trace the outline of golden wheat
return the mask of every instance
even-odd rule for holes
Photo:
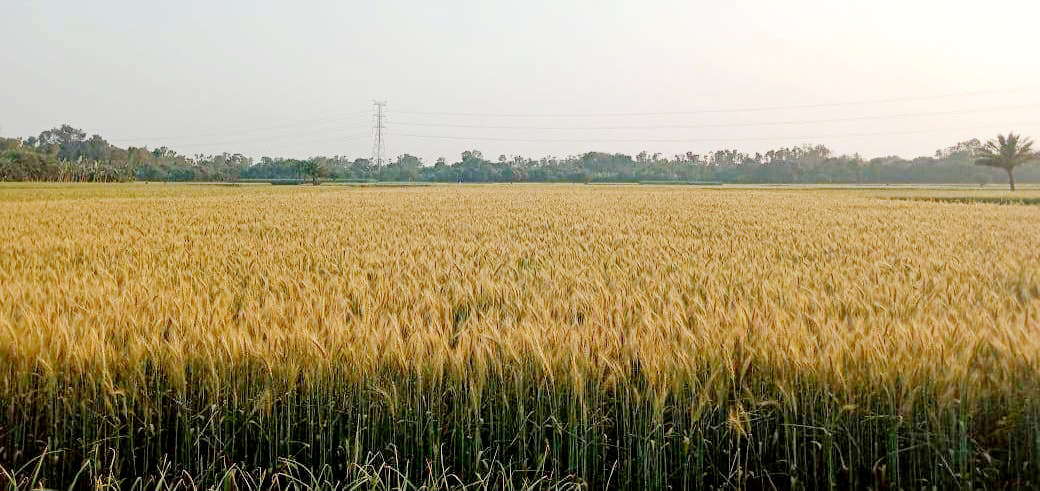
[[[636,415],[661,454],[630,465],[630,484],[653,475],[672,485],[696,452],[671,454],[694,434],[711,441],[694,422],[718,419],[733,442],[766,439],[756,413],[786,418],[787,425],[887,418],[939,428],[967,425],[972,445],[955,479],[977,471],[973,456],[997,431],[982,421],[992,413],[1021,426],[990,445],[999,451],[1009,439],[1040,436],[1033,422],[1040,369],[1040,212],[1033,206],[929,203],[880,199],[868,193],[836,191],[716,190],[658,187],[509,186],[364,189],[243,187],[118,197],[112,186],[93,199],[88,192],[0,200],[0,387],[11,427],[17,426],[17,404],[49,394],[38,408],[64,400],[64,414],[121,413],[120,425],[137,418],[160,425],[173,400],[204,400],[223,414],[240,410],[256,421],[293,414],[316,425],[308,452],[346,440],[362,423],[338,423],[345,435],[286,399],[324,396],[331,408],[337,399],[364,392],[390,424],[380,438],[398,438],[391,428],[450,395],[468,399],[451,417],[474,416],[458,427],[478,435],[471,455],[441,425],[430,438],[454,449],[457,469],[478,461],[478,452],[506,448],[509,437],[481,418],[495,407],[526,417],[524,397],[560,399],[538,407],[536,434],[551,420],[573,430],[608,427],[620,435],[626,415]],[[5,445],[45,441],[97,450],[97,442],[64,439],[49,421]],[[558,471],[604,483],[603,454],[584,456]],[[547,446],[562,459],[582,451],[532,436],[535,455]],[[1009,467],[1040,455],[1037,444],[1024,444],[1002,464]],[[862,450],[863,460],[889,458],[889,474],[903,449]],[[915,438],[910,423],[897,423],[892,439]],[[721,452],[722,441],[706,442],[701,452]],[[821,482],[839,483],[840,466]],[[827,416],[805,415],[809,407],[825,408]],[[366,452],[380,450],[371,442],[354,446]]]

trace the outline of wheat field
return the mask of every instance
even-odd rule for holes
[[[743,189],[654,186],[506,185],[403,188],[138,185],[0,187],[0,462],[9,485],[93,488],[324,488],[362,484],[360,489],[849,489],[1033,487],[1040,481],[1040,206],[888,200],[914,191]]]

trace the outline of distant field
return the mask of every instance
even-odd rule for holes
[[[704,488],[801,489],[970,489],[1040,485],[1040,207],[986,203],[987,199],[1040,199],[1038,187],[1011,192],[993,187],[870,188],[723,186],[446,185],[413,187],[222,185],[138,183],[108,185],[0,184],[0,466],[42,487],[61,488],[73,483],[189,482],[212,487],[247,478],[283,489],[295,478],[312,488],[357,484],[369,489],[457,488],[463,482],[481,489],[695,489]],[[920,200],[970,197],[969,204]]]
[[[319,191],[342,190],[343,187],[405,187],[409,186],[462,187],[517,187],[558,188],[562,187],[582,189],[593,188],[641,188],[645,191],[655,189],[689,188],[691,192],[697,189],[716,190],[759,190],[790,191],[799,190],[823,192],[833,191],[883,197],[994,197],[1033,198],[1040,197],[1040,185],[1020,183],[1018,191],[1010,192],[1006,186],[990,185],[983,187],[975,185],[853,185],[831,184],[727,184],[687,182],[649,181],[642,183],[539,184],[529,183],[502,183],[490,184],[468,183],[388,182],[329,182],[316,186],[306,183],[289,186],[272,186],[269,180],[250,180],[237,183],[143,182],[114,184],[106,183],[54,183],[0,182],[0,201],[54,200],[67,199],[185,197],[238,194],[253,192],[268,193],[297,192],[301,190]]]

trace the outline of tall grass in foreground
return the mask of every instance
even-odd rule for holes
[[[372,467],[385,469],[385,479],[425,480],[448,475],[462,484],[500,479],[520,488],[527,483],[578,483],[596,489],[614,486],[633,489],[698,488],[867,488],[903,483],[905,488],[935,485],[974,488],[984,484],[1032,486],[1036,482],[1037,416],[1014,401],[992,401],[993,407],[972,410],[919,403],[900,409],[893,400],[838,405],[809,388],[796,389],[804,401],[773,400],[753,402],[747,394],[729,394],[729,401],[713,401],[705,408],[688,407],[701,393],[683,391],[663,397],[639,383],[603,391],[598,387],[580,389],[519,378],[520,388],[499,379],[478,392],[458,382],[427,383],[387,373],[372,383],[337,383],[335,390],[301,389],[271,394],[233,385],[208,389],[225,393],[212,399],[154,387],[166,400],[90,394],[67,389],[34,402],[30,396],[14,402],[22,416],[12,418],[7,450],[18,449],[9,461],[24,465],[32,455],[43,455],[40,482],[55,487],[78,481],[87,462],[96,476],[124,484],[165,471],[210,485],[221,481],[231,467],[251,471],[260,478],[290,471],[287,461],[328,474],[330,480],[353,482],[369,479]]]
[[[1040,230],[1040,216],[1027,207],[885,201],[843,194],[675,189],[593,188],[563,187],[385,189],[264,193],[250,189],[179,198],[15,202],[0,207],[0,463],[12,487],[178,489],[602,489],[921,489],[1033,488],[1040,484],[1040,253],[1027,230]]]

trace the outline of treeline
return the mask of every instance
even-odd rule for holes
[[[9,181],[113,182],[140,180],[200,181],[230,181],[238,179],[252,164],[252,160],[239,154],[223,154],[212,156],[197,155],[193,158],[181,155],[165,147],[152,150],[136,147],[121,148],[111,144],[98,134],[87,138],[85,131],[66,125],[43,132],[39,135],[23,139],[0,137],[0,180]]]
[[[655,180],[736,183],[942,183],[981,184],[1004,181],[1006,177],[1002,170],[974,165],[982,144],[977,138],[937,151],[934,156],[908,160],[894,156],[866,160],[858,155],[836,155],[823,145],[805,145],[752,154],[729,149],[703,154],[689,153],[669,156],[644,152],[634,156],[596,152],[560,158],[546,157],[537,160],[519,156],[486,159],[479,151],[466,151],[452,164],[442,157],[431,165],[412,155],[402,155],[386,165],[377,166],[365,158],[317,157],[302,160],[264,157],[257,161],[239,154],[196,155],[189,158],[168,148],[116,147],[97,134],[87,138],[86,133],[67,124],[28,138],[0,138],[0,180],[9,181],[216,181],[310,179],[459,182],[633,182]],[[1040,165],[1019,168],[1016,178],[1024,182],[1040,182]]]

